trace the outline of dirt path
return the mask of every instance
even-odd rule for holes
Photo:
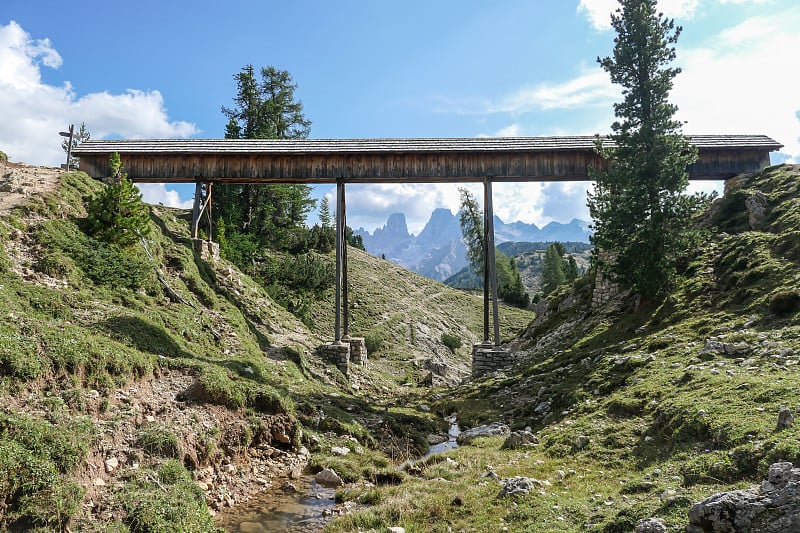
[[[30,196],[40,195],[52,191],[58,186],[63,172],[59,169],[51,167],[30,166],[18,163],[0,162],[0,216],[8,214],[12,208],[18,205]]]

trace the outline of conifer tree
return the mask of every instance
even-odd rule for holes
[[[89,200],[87,207],[89,234],[104,241],[124,247],[134,244],[141,238],[149,234],[150,228],[149,208],[142,201],[141,193],[127,176],[122,166],[119,154],[115,152],[110,156],[111,177],[112,183],[96,196]]]
[[[566,279],[563,268],[563,262],[560,250],[564,249],[560,243],[554,243],[549,245],[546,249],[542,265],[542,292],[547,295],[554,291],[557,287],[565,283]]]
[[[220,184],[215,188],[215,205],[218,216],[226,220],[229,244],[242,243],[252,250],[252,244],[279,250],[304,249],[308,239],[305,228],[306,217],[316,202],[310,198],[311,187],[302,184],[256,185]],[[288,72],[271,66],[260,68],[260,81],[252,65],[246,65],[235,77],[238,92],[234,98],[234,107],[222,107],[222,113],[229,119],[225,129],[225,139],[293,139],[306,138],[310,130],[310,121],[304,117],[302,103],[294,99],[294,92],[297,87]]]
[[[482,278],[485,263],[484,256],[484,228],[482,215],[476,199],[466,188],[459,188],[460,198],[460,223],[463,239],[472,270],[478,277]]]
[[[620,6],[612,18],[612,25],[617,34],[612,56],[597,60],[609,74],[612,82],[621,86],[623,100],[613,106],[618,120],[612,124],[612,146],[606,146],[598,138],[598,152],[609,162],[608,171],[593,172],[595,187],[589,198],[588,204],[594,223],[593,245],[607,253],[612,260],[600,266],[618,283],[647,298],[654,298],[667,290],[674,273],[675,257],[686,249],[692,237],[688,227],[690,213],[699,204],[699,197],[690,197],[683,194],[688,182],[687,166],[696,160],[696,151],[681,133],[682,124],[673,117],[677,109],[668,99],[675,77],[681,70],[670,66],[676,56],[674,47],[682,29],[658,12],[656,0],[620,0]]]

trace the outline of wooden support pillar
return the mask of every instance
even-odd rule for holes
[[[348,257],[346,233],[347,226],[346,219],[346,188],[344,183],[342,183],[342,190],[341,194],[342,198],[341,204],[342,214],[342,286],[343,334],[343,338],[349,340],[349,314],[348,281]]]
[[[341,344],[341,298],[342,260],[342,253],[344,226],[344,222],[343,218],[344,212],[344,184],[341,180],[337,180],[337,196],[335,213],[336,221],[336,257],[335,302],[335,321],[334,344]]]
[[[492,314],[494,330],[494,345],[499,347],[501,343],[499,327],[498,292],[496,269],[496,259],[493,220],[493,212],[492,185],[491,178],[484,178],[484,204],[485,250],[486,252],[484,269],[485,273],[484,278],[486,280],[486,273],[488,270],[488,281],[491,286],[492,308]],[[485,322],[484,327],[487,338],[488,336],[488,314],[485,303]],[[485,301],[487,300],[486,291],[485,286]]]
[[[196,183],[192,212],[191,229],[191,239],[198,239],[199,227],[199,223],[203,199],[202,196],[202,183],[198,180]]]
[[[213,225],[211,212],[212,190],[212,183],[205,183],[197,181],[196,186],[192,211],[191,232],[191,239],[199,239],[200,223],[204,213],[206,215],[208,232],[207,234],[209,242],[212,238],[213,232]]]
[[[487,222],[487,211],[488,207],[486,201],[486,185],[484,181],[484,220],[483,229],[484,233],[483,238],[483,325],[483,344],[487,346],[490,342],[489,324],[490,320],[489,315],[490,293],[490,271],[488,265],[488,261],[489,255],[488,251],[489,235],[489,226]]]

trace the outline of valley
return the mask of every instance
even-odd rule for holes
[[[508,369],[471,379],[471,347],[482,335],[481,299],[354,248],[349,250],[351,330],[370,346],[368,365],[343,373],[315,350],[333,338],[332,289],[310,303],[309,326],[276,303],[259,283],[224,260],[202,260],[191,246],[188,211],[150,205],[149,256],[139,245],[123,253],[103,247],[85,234],[86,199],[104,186],[84,174],[10,163],[0,166],[1,188],[16,195],[0,214],[0,481],[0,528],[10,531],[213,531],[264,493],[288,494],[325,470],[340,478],[326,519],[312,526],[330,531],[385,531],[392,526],[411,531],[634,531],[646,519],[663,524],[663,531],[704,531],[702,519],[689,517],[694,505],[714,494],[759,484],[775,462],[800,463],[800,430],[792,424],[777,425],[782,408],[796,413],[800,357],[800,202],[800,167],[785,165],[729,180],[726,195],[709,206],[695,224],[707,233],[680,268],[677,282],[664,302],[643,302],[621,292],[604,304],[593,303],[594,273],[591,268],[573,284],[561,286],[531,311],[501,306],[502,339],[516,361]],[[405,459],[423,456],[432,443],[447,437],[451,413],[463,431],[488,426],[485,434],[461,440],[458,447],[398,470]],[[766,208],[755,219],[748,199],[763,196]]]

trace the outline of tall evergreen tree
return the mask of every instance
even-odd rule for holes
[[[467,251],[467,255],[472,269],[475,274],[482,279],[485,261],[484,256],[484,228],[481,210],[474,196],[465,188],[459,188],[460,198],[460,224],[464,243]]]
[[[329,201],[327,196],[323,196],[320,203],[319,211],[319,215],[320,223],[323,228],[333,228],[332,218]]]
[[[251,185],[220,184],[215,189],[215,204],[218,215],[226,221],[227,236],[230,243],[238,242],[251,244],[280,250],[303,249],[307,240],[305,225],[306,217],[316,202],[310,198],[311,187],[303,184]],[[233,108],[222,106],[222,112],[228,119],[224,137],[232,139],[285,139],[306,138],[310,130],[310,121],[304,117],[302,102],[295,100],[294,93],[297,87],[288,72],[271,66],[260,68],[260,81],[252,65],[246,65],[235,77],[237,89]]]
[[[698,206],[698,198],[682,194],[688,183],[687,166],[696,160],[696,151],[681,133],[681,123],[673,118],[677,108],[668,101],[674,78],[681,70],[670,66],[676,56],[674,46],[682,29],[658,12],[656,0],[620,0],[620,6],[611,18],[617,35],[612,57],[598,58],[599,63],[609,74],[612,82],[621,86],[623,101],[614,105],[615,115],[620,119],[612,124],[614,146],[605,146],[599,138],[597,150],[609,163],[608,171],[594,172],[595,187],[588,200],[590,213],[595,222],[592,242],[613,260],[601,265],[615,281],[647,298],[655,297],[667,290],[673,276],[675,257],[687,248],[691,235],[688,226],[690,213]]]
[[[544,258],[542,264],[542,291],[546,296],[558,287],[566,282],[566,277],[563,268],[564,263],[560,252],[565,249],[561,243],[553,243],[546,248]]]

